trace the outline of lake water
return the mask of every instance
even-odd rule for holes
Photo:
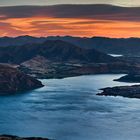
[[[124,55],[120,54],[107,54],[113,57],[122,57]]]
[[[132,99],[120,97],[113,97],[95,96],[99,91],[98,89],[109,86],[130,85],[130,83],[121,83],[112,80],[118,78],[123,75],[111,74],[107,75],[99,75],[83,76],[61,79],[56,79],[42,80],[46,86],[42,88],[29,92],[23,94],[19,94],[8,96],[0,96],[0,134],[10,134],[22,136],[38,136],[47,137],[58,140],[125,140],[140,140],[140,99]]]

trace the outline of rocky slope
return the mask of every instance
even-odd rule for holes
[[[34,77],[41,78],[53,78],[53,76],[50,77],[50,73],[52,75],[55,73],[56,69],[54,66],[53,62],[50,61],[45,58],[46,57],[41,56],[37,56],[33,58],[20,64],[19,69],[24,72]]]
[[[17,69],[12,67],[12,66],[0,64],[0,94],[11,93],[20,92],[29,90],[33,90],[33,89],[42,87],[43,86],[42,83],[34,78],[27,75],[22,72],[21,72]]]
[[[61,78],[75,76],[93,74],[97,74],[116,73],[128,73],[138,71],[140,71],[140,65],[134,64],[125,63],[121,62],[107,63],[81,63],[63,62],[58,62],[47,60],[45,57],[41,56],[37,56],[33,58],[20,64],[19,69],[28,74],[38,78]]]

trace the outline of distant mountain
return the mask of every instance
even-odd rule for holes
[[[1,37],[0,40],[0,47],[11,46],[18,46],[27,44],[32,43],[30,44],[35,43],[41,43],[45,41],[47,39],[44,37],[40,37],[40,38],[29,36],[20,36],[18,37],[13,38],[11,37]]]
[[[98,37],[88,38],[84,37],[84,38],[79,37],[65,36],[63,37],[59,36],[41,37],[40,38],[28,36],[20,36],[18,37],[12,38],[8,37],[4,37],[0,38],[0,47],[11,46],[21,46],[27,44],[43,43],[44,42],[47,40],[60,40],[71,43],[82,48],[89,49],[95,49],[102,52],[107,53],[117,54],[132,55],[140,55],[140,38],[126,38],[128,39],[120,38],[121,39],[112,38]]]
[[[36,55],[42,56],[49,60],[54,61],[59,61],[57,62],[63,61],[68,62],[80,62],[85,63],[89,62],[96,63],[110,62],[115,60],[116,59],[112,57],[103,53],[99,52],[94,49],[86,49],[78,47],[77,46],[70,43],[58,40],[54,41],[49,40],[41,44],[36,44],[38,43],[32,44],[28,44],[20,46],[16,46],[0,47],[0,62],[5,63],[18,63],[18,64],[33,58],[34,57],[38,56]]]
[[[76,37],[66,36],[64,37],[48,37],[49,40],[55,40],[57,39],[69,42],[74,44],[80,47],[86,48],[87,49],[91,49],[93,48],[99,51],[106,53],[116,54],[133,55],[140,55],[140,38],[118,38],[120,39],[114,38],[97,37],[89,38],[84,38]]]

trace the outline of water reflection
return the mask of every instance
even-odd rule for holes
[[[56,139],[67,140],[108,140],[125,140],[123,139],[131,140],[133,139],[138,140],[140,135],[139,131],[140,123],[140,112],[139,108],[140,104],[140,100],[136,99],[131,99],[120,97],[106,97],[96,96],[96,93],[100,91],[98,89],[110,86],[131,85],[131,83],[122,83],[112,80],[118,78],[123,75],[109,74],[111,75],[102,75],[84,76],[74,77],[62,79],[57,79],[41,80],[46,86],[44,87],[25,94],[19,94],[12,96],[0,96],[0,133],[12,134],[22,136],[39,136],[48,137]]]

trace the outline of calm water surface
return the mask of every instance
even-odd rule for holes
[[[120,97],[107,97],[95,96],[99,91],[98,89],[109,86],[126,85],[130,85],[130,83],[122,83],[111,80],[118,78],[123,75],[109,74],[111,75],[105,75],[83,76],[62,79],[58,79],[42,80],[46,86],[40,89],[35,90],[27,93],[14,95],[10,96],[0,96],[0,134],[10,134],[22,136],[40,136],[52,138],[58,140],[125,140],[139,140],[140,136],[140,100],[136,99],[131,99]]]
[[[113,57],[122,57],[124,55],[120,54],[107,54]]]

